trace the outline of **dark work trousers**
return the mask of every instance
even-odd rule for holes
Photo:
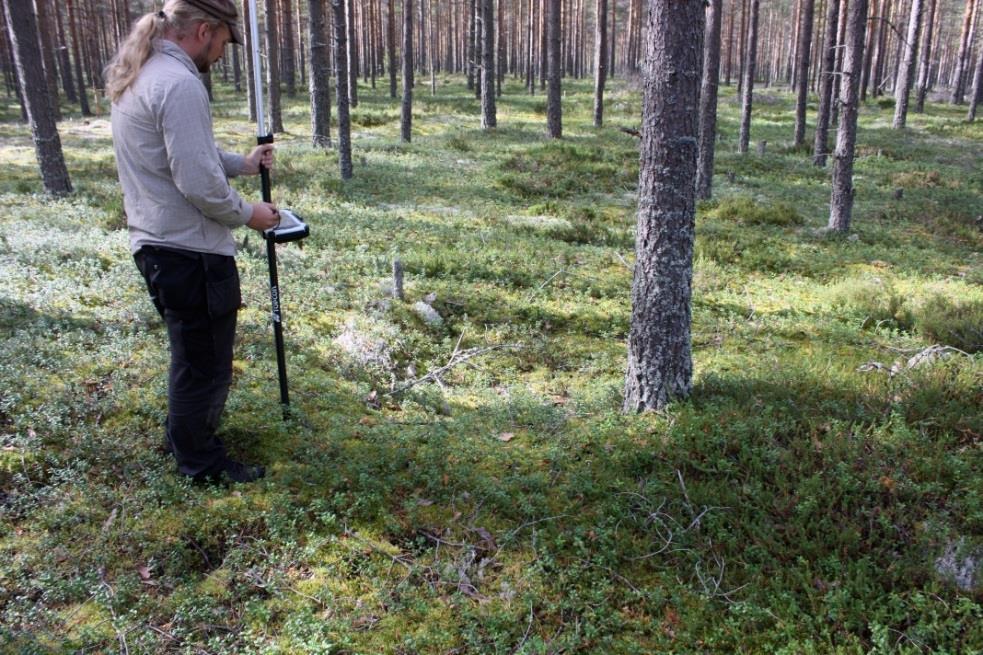
[[[166,438],[173,451],[180,474],[199,477],[221,471],[226,452],[223,443],[215,434],[231,386],[233,349],[238,309],[241,303],[239,278],[233,257],[168,248],[145,246],[133,256],[145,279],[152,301],[166,324],[170,348],[170,360]]]

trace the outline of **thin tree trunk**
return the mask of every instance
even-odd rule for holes
[[[842,74],[844,78],[840,94],[841,113],[832,169],[829,229],[844,233],[850,228],[854,197],[853,176],[857,123],[859,108],[859,85],[863,63],[863,52],[867,13],[867,0],[851,0],[848,16]]]
[[[389,73],[389,80],[390,98],[395,99],[397,94],[396,50],[395,35],[395,9],[394,0],[388,0],[387,7],[387,17],[386,36]]]
[[[63,23],[64,12],[56,11],[54,14],[54,20],[56,24],[58,36],[59,68],[61,75],[62,87],[65,93],[66,100],[73,104],[78,102],[78,98],[75,83],[73,78],[72,67],[70,58],[68,41]]]
[[[814,166],[825,167],[828,151],[828,135],[832,105],[835,74],[836,53],[838,44],[837,37],[839,18],[839,0],[829,0],[826,10],[824,44],[819,85],[819,95],[814,143],[813,158]]]
[[[257,121],[256,104],[255,81],[253,67],[253,61],[251,55],[245,55],[246,67],[247,92],[248,98],[250,123]],[[244,31],[243,35],[245,41],[243,50],[247,53],[251,53],[252,49],[252,36],[251,31],[248,27],[251,23],[251,15],[249,9],[249,0],[242,0],[243,22],[247,27]]]
[[[482,40],[481,95],[482,116],[481,125],[483,129],[495,128],[497,123],[495,100],[496,96],[495,81],[497,77],[495,67],[495,33],[494,0],[479,0],[481,8],[480,16]]]
[[[596,0],[595,71],[595,85],[593,121],[594,126],[600,128],[603,123],[603,107],[607,68],[606,56],[607,52],[607,0]]]
[[[759,7],[759,0],[751,0],[750,7],[747,54],[744,66],[744,75],[742,85],[742,105],[738,152],[743,153],[747,152],[749,142],[756,54]]]
[[[412,0],[404,0],[403,13],[404,26],[403,33],[402,76],[403,92],[401,106],[401,140],[406,143],[411,142],[412,118],[413,62],[413,21]]]
[[[747,28],[748,5],[749,0],[741,0],[741,17],[739,39],[738,66],[737,94],[741,94],[743,86],[746,58]]]
[[[355,28],[354,0],[345,0],[346,7],[347,47],[347,61],[348,65],[347,76],[348,95],[350,107],[355,109],[358,105],[358,85],[359,65],[358,58],[359,56]]]
[[[51,110],[51,100],[48,96],[41,55],[36,18],[31,0],[2,0],[14,64],[31,130],[43,185],[47,193],[59,196],[71,193],[72,187],[63,154],[55,120]]]
[[[35,0],[35,6],[37,10],[37,18],[40,41],[39,45],[41,50],[48,96],[50,101],[53,118],[57,121],[61,118],[59,99],[57,69],[55,55],[54,34],[50,27],[51,25],[48,0]]]
[[[276,0],[265,0],[266,21],[267,86],[269,101],[269,113],[271,124],[271,131],[275,133],[281,133],[285,131],[282,119],[280,88],[279,53],[279,42],[277,22],[277,7]]]
[[[918,48],[922,15],[922,0],[913,0],[909,18],[906,42],[902,61],[899,68],[899,74],[895,86],[895,96],[896,100],[893,127],[899,129],[905,127],[908,109],[909,93],[913,82]]]
[[[331,114],[331,98],[329,82],[329,51],[323,6],[323,0],[308,0],[308,25],[310,49],[309,62],[310,67],[309,80],[309,88],[311,103],[312,146],[322,148],[331,148],[330,122]]]
[[[918,81],[916,87],[916,96],[915,111],[921,114],[924,110],[924,105],[928,90],[929,80],[929,74],[931,66],[931,54],[933,43],[933,32],[935,17],[937,0],[928,0],[928,8],[923,46],[921,50],[918,77]]]
[[[951,104],[962,104],[965,91],[965,71],[968,65],[967,61],[970,55],[970,43],[972,39],[972,21],[975,8],[975,0],[966,0],[966,7],[964,17],[959,49],[955,62],[954,84],[950,100]]]
[[[730,8],[728,24],[728,41],[725,74],[725,85],[730,86],[731,82],[733,55],[734,37],[734,24],[736,16],[737,1],[733,0],[729,1]]]
[[[812,42],[812,36],[814,17],[814,0],[803,0],[800,19],[798,45],[798,56],[796,78],[797,99],[796,104],[796,115],[794,131],[794,144],[796,148],[805,144],[806,115],[806,109],[808,98],[808,80]]]
[[[970,105],[967,114],[967,122],[974,122],[976,117],[977,107],[983,100],[983,48],[981,48],[977,64],[975,70],[971,94]]]
[[[347,21],[346,0],[331,0],[335,31],[334,56],[336,91],[338,107],[338,142],[340,173],[343,180],[351,179],[353,175],[351,138],[351,127],[348,91],[349,79],[348,49],[347,42],[348,30]]]
[[[699,136],[696,178],[696,198],[701,199],[710,199],[712,192],[712,180],[714,167],[720,58],[720,47],[722,0],[710,0],[706,12],[706,29],[703,53],[703,64],[699,108]]]
[[[477,0],[467,0],[468,14],[467,21],[467,41],[466,50],[467,54],[466,67],[466,82],[468,90],[475,90],[475,71],[476,53],[475,40],[476,28],[475,24],[476,12],[476,4]]]
[[[884,70],[886,59],[886,53],[892,6],[888,0],[884,0],[882,7],[882,15],[878,21],[879,27],[876,52],[874,54],[874,62],[871,74],[871,85],[870,92],[873,97],[878,97],[883,94],[882,83]]]
[[[691,392],[693,371],[691,333],[692,266],[695,226],[695,190],[697,119],[701,74],[705,12],[703,0],[651,0],[647,18],[643,80],[642,134],[635,266],[632,288],[632,305],[623,411],[627,413],[661,409],[674,399],[685,397]]]
[[[860,95],[860,100],[865,102],[872,73],[873,58],[873,54],[876,48],[876,41],[879,29],[882,27],[882,22],[873,19],[880,14],[879,8],[888,0],[873,0],[873,4],[871,7],[871,27],[866,38],[866,46],[864,49],[864,56]]]
[[[282,47],[283,77],[288,97],[296,97],[296,70],[294,54],[294,33],[292,27],[292,19],[293,13],[292,0],[280,0],[280,14],[282,18],[283,29],[282,36]]]
[[[834,66],[834,75],[833,88],[831,98],[831,108],[830,125],[837,125],[839,120],[839,110],[840,106],[838,100],[841,86],[842,78],[841,74],[843,57],[845,46],[847,15],[850,0],[840,0],[836,56],[836,62]]]
[[[561,0],[546,0],[548,11],[548,75],[549,79],[547,99],[547,125],[549,138],[562,138],[561,76],[562,75],[560,54],[561,26]]]
[[[87,92],[83,74],[81,50],[81,46],[78,34],[77,19],[74,0],[66,0],[68,11],[68,18],[71,31],[75,76],[77,84],[77,89],[81,112],[83,116],[90,116],[92,115],[87,96]]]

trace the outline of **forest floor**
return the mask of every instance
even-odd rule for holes
[[[306,95],[286,101],[273,198],[307,218],[312,237],[279,249],[293,417],[281,421],[264,246],[254,233],[238,232],[243,296],[232,390],[222,434],[233,455],[268,466],[266,480],[229,489],[190,485],[159,450],[166,407],[167,340],[129,254],[106,116],[59,123],[76,193],[60,201],[42,195],[29,134],[9,97],[0,119],[0,449],[0,643],[4,652],[463,654],[654,653],[967,653],[983,651],[983,217],[983,122],[964,123],[964,109],[932,104],[903,131],[891,130],[892,101],[871,101],[861,111],[853,231],[845,238],[826,234],[830,171],[813,167],[808,150],[791,148],[793,101],[785,90],[757,91],[750,154],[735,153],[738,112],[732,88],[722,90],[714,201],[699,206],[693,298],[694,393],[661,413],[620,414],[629,314],[639,142],[618,128],[639,126],[638,90],[617,79],[608,94],[606,128],[592,128],[590,83],[565,83],[563,141],[545,139],[545,100],[508,81],[494,132],[479,130],[479,105],[459,78],[440,79],[437,97],[419,84],[412,144],[399,144],[399,105],[383,91],[363,88],[353,116],[355,178],[341,183],[336,153],[312,150]],[[255,141],[243,98],[218,85],[216,132],[223,147],[246,152]],[[398,257],[406,270],[406,301],[387,300],[392,261]],[[429,326],[412,308],[429,294],[442,322]],[[234,181],[248,197],[258,197],[257,177]],[[413,382],[454,362],[436,381]]]

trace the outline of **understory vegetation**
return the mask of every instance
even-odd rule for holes
[[[305,96],[287,103],[273,184],[274,200],[306,217],[312,236],[279,249],[292,406],[289,420],[281,420],[264,245],[255,233],[237,232],[243,292],[233,386],[221,434],[234,457],[267,465],[267,479],[226,489],[192,485],[160,449],[166,406],[167,338],[130,257],[106,115],[59,124],[76,193],[64,200],[42,196],[30,135],[9,97],[3,113],[0,244],[0,642],[4,652],[323,654],[983,653],[983,125],[963,123],[964,109],[931,104],[901,132],[890,128],[894,108],[871,103],[861,109],[853,233],[843,238],[826,233],[830,171],[813,167],[809,153],[791,148],[793,96],[765,88],[752,125],[752,141],[768,141],[763,153],[736,154],[738,106],[732,88],[722,88],[714,199],[699,206],[693,288],[694,393],[660,413],[622,416],[638,167],[637,138],[619,128],[639,128],[640,93],[623,79],[611,85],[604,129],[592,128],[590,83],[565,82],[563,141],[545,138],[545,101],[510,81],[498,105],[498,130],[480,131],[478,103],[459,78],[446,78],[434,98],[419,87],[412,144],[399,143],[399,108],[382,89],[363,89],[353,114],[355,179],[341,183],[336,153],[312,149]],[[217,86],[216,134],[224,148],[246,152],[255,141],[243,97]],[[393,259],[406,270],[406,300],[389,297]],[[252,200],[260,196],[257,177],[233,182]],[[443,319],[426,321],[413,307],[425,300]]]

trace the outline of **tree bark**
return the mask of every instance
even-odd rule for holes
[[[547,23],[548,29],[548,82],[547,105],[547,125],[549,138],[562,138],[561,76],[562,72],[562,67],[560,47],[561,33],[561,0],[546,0],[548,11]]]
[[[965,71],[970,53],[970,45],[972,33],[972,21],[975,8],[975,0],[966,0],[966,7],[964,16],[959,49],[955,62],[954,85],[950,100],[951,104],[962,104],[965,92]]]
[[[74,63],[75,77],[77,84],[77,91],[81,112],[83,116],[92,116],[87,96],[87,92],[83,74],[81,50],[81,44],[78,36],[77,19],[74,0],[66,0],[68,12],[68,17],[72,40],[72,46]]]
[[[59,135],[52,111],[42,64],[36,17],[31,0],[2,0],[13,58],[23,100],[31,130],[44,188],[50,194],[59,196],[71,193],[72,187],[63,154]]]
[[[928,0],[928,8],[923,46],[921,50],[918,77],[918,81],[916,87],[916,96],[915,111],[921,114],[924,110],[924,105],[928,90],[929,82],[929,76],[931,65],[931,54],[933,43],[933,33],[937,0]]]
[[[346,0],[331,0],[335,31],[334,48],[334,58],[337,102],[338,106],[338,140],[340,173],[343,180],[351,179],[353,174],[351,140],[351,129],[348,90],[349,73],[347,39],[348,30],[346,12]]]
[[[54,20],[56,24],[58,37],[59,65],[62,87],[65,93],[66,100],[73,104],[79,102],[73,77],[71,62],[69,52],[70,48],[63,23],[64,12],[56,11],[54,14]]]
[[[835,70],[839,16],[839,0],[829,0],[827,7],[824,41],[824,45],[819,88],[819,96],[814,143],[813,158],[814,166],[825,167],[828,153],[828,135],[832,105],[835,74]]]
[[[59,102],[57,68],[55,56],[54,33],[50,28],[51,24],[48,0],[35,0],[36,13],[40,40],[39,44],[42,56],[46,83],[53,117],[57,122],[61,117]]]
[[[759,0],[751,0],[750,7],[747,52],[746,60],[743,67],[744,73],[742,85],[742,105],[738,152],[743,153],[747,152],[749,142],[756,54],[759,7]]]
[[[908,109],[909,93],[913,83],[919,40],[923,5],[921,0],[913,0],[910,12],[907,34],[903,57],[899,66],[899,74],[895,86],[895,112],[893,122],[893,129],[900,129],[905,127]]]
[[[969,109],[967,113],[967,122],[974,122],[978,106],[983,100],[983,48],[981,48],[976,67],[974,76]]]
[[[275,133],[281,133],[285,131],[282,120],[279,61],[279,43],[277,21],[277,7],[276,0],[265,0],[266,18],[267,91],[269,102],[269,112],[271,124],[271,131]]]
[[[836,146],[833,157],[829,229],[843,233],[850,229],[854,196],[853,177],[857,122],[860,101],[859,86],[863,62],[863,52],[867,13],[867,0],[852,0],[848,12],[842,74],[844,78],[841,88],[840,99],[841,110]]]
[[[871,14],[871,26],[866,37],[866,46],[864,49],[864,55],[862,75],[860,91],[860,100],[865,101],[867,97],[868,87],[870,83],[871,75],[871,70],[873,63],[873,54],[876,49],[876,41],[878,32],[882,25],[879,20],[874,20],[880,13],[879,8],[888,0],[873,0],[873,4],[870,8]]]
[[[402,75],[403,92],[401,106],[401,140],[406,143],[411,142],[412,120],[413,61],[413,21],[412,0],[404,0],[403,11],[404,28],[403,32]]]
[[[282,49],[283,77],[288,97],[296,97],[296,69],[294,55],[294,32],[292,28],[292,19],[293,13],[292,0],[280,0],[280,12],[283,27],[282,38]]]
[[[603,123],[603,107],[607,68],[606,55],[608,49],[607,42],[607,0],[597,0],[596,5],[595,67],[595,85],[594,102],[593,123],[595,127],[601,127]]]
[[[710,0],[706,10],[706,29],[703,55],[702,80],[699,107],[699,136],[696,181],[696,198],[701,199],[710,199],[712,192],[712,180],[714,165],[720,58],[720,47],[722,0]]]
[[[389,71],[389,82],[390,98],[395,99],[397,95],[396,49],[395,36],[395,9],[394,0],[388,0],[387,7],[386,41],[387,55]]]
[[[350,107],[354,108],[358,106],[358,78],[359,72],[358,53],[358,49],[355,30],[355,23],[354,2],[357,0],[345,0],[346,7],[347,45],[347,77],[348,95]]]
[[[814,17],[814,0],[803,0],[800,15],[796,80],[797,99],[796,104],[796,115],[794,131],[794,145],[798,147],[804,145],[805,141],[806,117],[806,110],[808,98],[808,77],[812,47],[812,37]]]
[[[476,50],[476,17],[477,11],[476,6],[477,0],[467,0],[468,15],[467,18],[467,41],[466,50],[467,54],[466,67],[466,82],[468,90],[475,90]]]
[[[483,129],[495,128],[497,123],[496,110],[496,101],[495,36],[494,0],[479,0],[481,8],[482,59],[481,76],[481,96],[482,116],[481,125]]]
[[[663,409],[671,400],[688,396],[692,388],[691,313],[693,251],[695,227],[695,176],[697,151],[697,119],[701,73],[705,11],[703,0],[649,0],[645,44],[638,219],[627,368],[623,409],[624,413]]]
[[[310,49],[309,62],[310,67],[309,78],[309,88],[311,99],[312,145],[317,148],[331,148],[330,122],[331,114],[331,99],[329,81],[329,61],[328,50],[329,46],[326,35],[323,0],[308,0],[308,25]]]

